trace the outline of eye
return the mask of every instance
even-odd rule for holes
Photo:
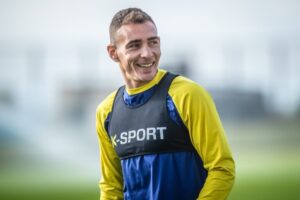
[[[128,45],[127,48],[130,49],[136,49],[140,47],[140,44],[138,43],[132,43]]]
[[[159,40],[155,39],[157,40],[151,40],[149,41],[149,45],[154,46],[155,46],[159,44]]]

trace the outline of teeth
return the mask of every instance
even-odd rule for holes
[[[139,64],[139,66],[147,68],[148,67],[152,66],[153,63],[148,63],[150,64]]]

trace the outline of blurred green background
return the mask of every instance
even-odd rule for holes
[[[98,182],[101,176],[99,165],[98,139],[95,129],[95,114],[96,108],[103,98],[123,83],[118,67],[107,57],[106,48],[108,41],[108,27],[113,14],[120,9],[131,6],[140,7],[150,14],[156,22],[161,40],[162,49],[161,68],[185,75],[197,82],[208,90],[214,99],[225,129],[236,163],[236,181],[228,200],[259,200],[300,199],[300,158],[300,17],[299,10],[300,2],[292,0],[283,1],[255,0],[202,1],[188,0],[184,2],[167,1],[120,1],[84,0],[38,1],[0,0],[0,199],[48,200],[86,200],[99,199]]]
[[[232,191],[228,199],[234,200],[273,199],[271,200],[288,199],[295,200],[299,199],[300,171],[299,173],[300,164],[299,155],[300,151],[299,140],[299,119],[263,119],[258,121],[238,121],[224,123],[234,155],[237,169],[236,181]],[[74,170],[75,167],[70,166],[63,168],[60,163],[54,163],[50,166],[38,160],[34,160],[28,161],[18,155],[12,150],[4,152],[1,148],[1,158],[7,158],[10,164],[1,168],[0,184],[1,188],[1,199],[26,199],[30,200],[41,199],[73,200],[94,199],[99,199],[99,194],[97,183],[97,171],[91,172],[95,177],[91,177],[84,169],[80,170]]]

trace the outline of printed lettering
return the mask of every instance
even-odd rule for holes
[[[121,138],[120,144],[126,144],[127,142],[127,132],[122,132],[120,135],[120,140]]]
[[[114,137],[112,137],[113,146],[117,146],[117,143],[124,145],[133,142],[137,142],[155,140],[164,140],[165,138],[165,133],[167,129],[167,127],[149,127],[145,129],[143,128],[141,128],[137,130],[131,130],[127,132],[126,131],[122,132],[118,135],[117,133]]]
[[[160,139],[163,140],[164,138],[164,130],[168,129],[165,127],[157,127],[158,131],[159,129],[160,135]]]
[[[131,141],[132,138],[133,140],[136,136],[136,131],[134,130],[132,130],[128,132],[128,143],[132,142]]]
[[[152,128],[147,128],[147,140],[150,140],[150,136],[154,137],[153,138],[153,140],[156,140],[156,136],[155,132],[156,134],[156,129],[151,127]]]
[[[138,129],[137,132],[137,141],[143,141],[145,138],[146,132],[145,134],[145,129]]]

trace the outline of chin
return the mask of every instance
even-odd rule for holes
[[[150,81],[155,77],[151,75],[152,76],[149,75],[147,76],[139,76],[139,78],[137,78],[141,81],[139,82],[148,82]]]
[[[157,70],[153,71],[152,71],[148,73],[143,73],[139,75],[141,76],[138,76],[142,79],[140,80],[150,81],[155,77]]]

